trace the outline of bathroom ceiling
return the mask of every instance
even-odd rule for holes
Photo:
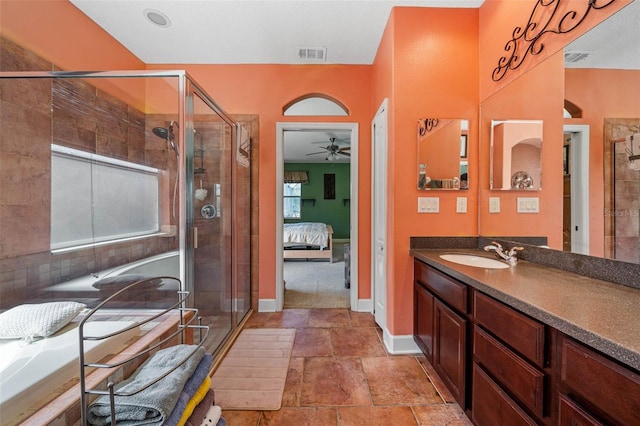
[[[398,6],[461,7],[478,8],[484,0],[278,0],[69,0],[78,8],[146,64],[294,64],[315,63],[338,64],[372,64],[392,7]],[[326,48],[326,61],[321,62],[299,58],[299,48]],[[168,27],[160,27],[151,23],[144,13],[150,9],[154,9],[167,17],[171,23]]]
[[[226,0],[69,0],[78,8],[146,64],[297,64],[314,63],[337,64],[372,64],[392,6],[450,7],[479,7],[485,0]],[[574,67],[640,69],[640,31],[636,28],[640,18],[640,1],[635,1],[568,47],[567,51],[589,53],[588,57],[567,66]],[[325,60],[321,61],[299,58],[300,48],[326,48]],[[158,27],[146,19],[145,11],[154,10],[166,16],[171,21],[168,27]]]

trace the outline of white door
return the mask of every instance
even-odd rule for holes
[[[386,238],[386,202],[387,180],[387,100],[385,99],[381,105],[372,123],[372,234],[372,292],[375,321],[383,330],[386,326],[386,273],[387,269]]]

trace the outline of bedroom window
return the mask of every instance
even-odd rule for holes
[[[50,246],[52,251],[71,250],[111,243],[120,240],[135,238],[159,233],[159,173],[158,169],[57,145],[51,145],[51,235]]]
[[[301,183],[284,183],[283,200],[283,211],[285,219],[301,219]]]

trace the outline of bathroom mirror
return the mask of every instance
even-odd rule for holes
[[[423,118],[418,121],[418,163],[417,167],[418,173],[417,181],[419,190],[453,190],[468,189],[467,156],[469,140],[469,119]]]
[[[541,160],[543,125],[542,120],[491,120],[490,162],[490,190],[540,190],[542,173]]]
[[[604,127],[605,120],[613,117],[640,118],[640,56],[630,53],[640,51],[639,40],[633,26],[640,20],[640,2],[636,1],[625,7],[565,47],[563,76],[565,116],[561,117],[562,111],[541,111],[534,108],[537,99],[528,97],[526,103],[513,102],[519,97],[509,90],[546,63],[542,62],[480,103],[480,163],[481,171],[478,198],[483,203],[478,210],[478,227],[480,235],[520,235],[517,229],[533,228],[553,217],[553,233],[565,234],[576,231],[576,225],[571,223],[570,211],[586,213],[585,224],[578,226],[578,230],[586,233],[582,247],[576,249],[574,234],[568,244],[556,238],[553,248],[598,257],[603,257],[639,264],[640,258],[620,257],[630,247],[638,249],[640,220],[637,211],[623,210],[615,203],[616,195],[630,196],[629,188],[640,188],[640,172],[625,168],[622,175],[635,178],[625,182],[625,191],[607,191],[607,183],[620,174],[615,168],[615,150],[604,142],[610,129]],[[492,118],[514,117],[534,120],[544,118],[545,146],[543,158],[544,176],[553,179],[555,189],[547,185],[533,195],[540,198],[541,215],[535,215],[535,220],[522,224],[530,216],[516,213],[515,198],[522,197],[521,192],[494,192],[489,189],[489,175],[482,172],[482,165],[489,164],[490,127]],[[578,152],[573,145],[569,150],[560,138],[564,123],[564,141],[570,139],[579,145],[584,134],[571,129],[582,126],[587,128],[586,162],[589,167],[585,176],[577,173]],[[488,203],[491,196],[501,197],[502,210],[500,214],[490,213]],[[606,228],[636,232],[633,237],[618,238]],[[626,128],[615,126],[612,138],[616,140],[627,138]],[[583,207],[570,207],[574,196],[583,196]],[[579,191],[566,192],[570,181],[581,184]],[[602,60],[612,61],[610,67],[596,62]],[[624,150],[623,143],[614,145],[617,151]],[[515,115],[514,108],[522,108]],[[495,110],[501,110],[505,115],[499,114]],[[563,181],[565,188],[564,197],[562,187]]]

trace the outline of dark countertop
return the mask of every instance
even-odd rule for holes
[[[640,371],[640,290],[521,260],[515,266],[508,269],[486,269],[457,264],[438,258],[441,253],[465,253],[487,257],[497,258],[481,250],[475,249],[410,249],[411,255],[446,274],[463,282],[548,325],[590,346],[635,369]]]

